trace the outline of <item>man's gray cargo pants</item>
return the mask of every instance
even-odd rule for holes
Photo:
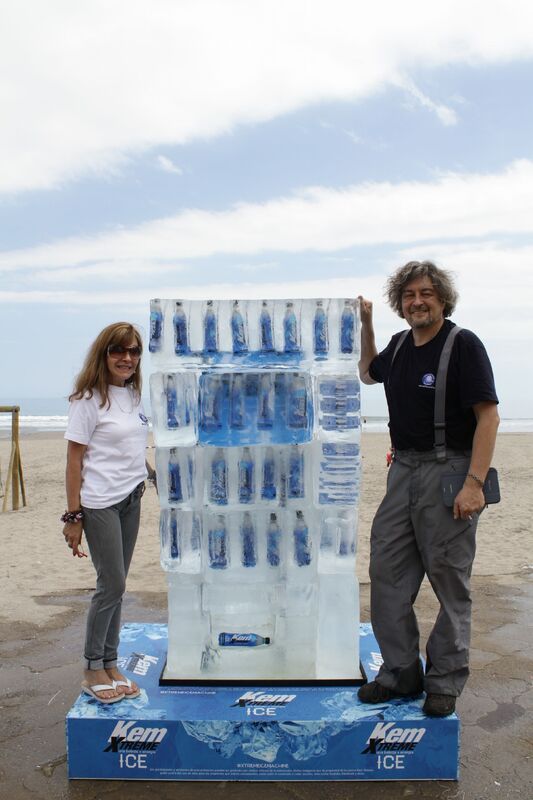
[[[474,514],[472,520],[453,520],[453,509],[443,505],[440,478],[442,474],[456,471],[465,473],[469,469],[470,457],[466,452],[448,451],[447,462],[437,462],[433,452],[401,451],[396,453],[388,474],[386,495],[378,509],[372,525],[370,567],[371,589],[371,620],[384,662],[377,676],[378,683],[406,695],[420,688],[419,631],[413,606],[425,573],[440,603],[440,611],[427,643],[427,661],[424,688],[427,692],[459,696],[468,676],[471,609],[470,578],[475,551],[475,537],[478,515]]]

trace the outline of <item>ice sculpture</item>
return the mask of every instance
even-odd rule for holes
[[[160,504],[161,565],[168,575],[169,611],[166,680],[344,680],[359,678],[359,602],[355,568],[360,457],[360,391],[355,367],[359,356],[359,307],[352,299],[195,301],[158,299],[151,302],[150,341],[153,368],[150,383]]]

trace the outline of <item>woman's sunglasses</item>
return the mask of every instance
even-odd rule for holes
[[[127,347],[120,345],[117,344],[108,346],[107,352],[108,356],[115,357],[119,357],[129,353],[132,358],[140,358],[142,353],[142,349],[138,346],[133,346]]]

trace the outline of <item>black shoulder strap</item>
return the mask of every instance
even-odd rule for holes
[[[441,354],[437,374],[435,388],[434,425],[434,444],[437,461],[446,461],[445,418],[446,381],[450,358],[456,336],[462,329],[458,326],[454,326],[450,331],[445,342]]]
[[[395,359],[399,350],[403,344],[410,331],[405,329],[400,335],[397,342],[392,358],[390,368],[391,370]]]

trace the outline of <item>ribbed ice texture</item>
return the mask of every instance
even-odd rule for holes
[[[161,563],[169,579],[169,649],[165,677],[185,679],[340,679],[359,675],[358,635],[359,609],[355,567],[359,489],[360,395],[356,366],[359,355],[359,322],[357,304],[350,300],[317,300],[151,301],[150,344],[153,370],[150,381],[160,504]]]

